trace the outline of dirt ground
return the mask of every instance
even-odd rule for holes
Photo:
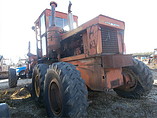
[[[138,99],[128,99],[119,97],[113,90],[111,90],[107,92],[89,92],[89,100],[92,102],[89,104],[88,111],[88,116],[86,117],[92,117],[115,118],[157,118],[157,85],[155,85],[157,78],[157,72],[155,68],[152,72],[155,80],[153,88],[148,96],[142,98],[137,100]],[[27,88],[23,87],[26,85],[20,84],[18,87],[10,89],[8,88],[1,88],[0,93],[0,103],[6,102],[10,107],[11,117],[22,118],[26,117],[29,118],[37,118],[35,117],[42,118],[46,117],[46,112],[43,106],[42,106],[38,104],[32,99],[30,94]]]

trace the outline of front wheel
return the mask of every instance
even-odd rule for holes
[[[73,117],[71,118],[77,117],[81,117],[86,115],[86,109],[88,105],[87,100],[87,94],[88,94],[84,81],[80,76],[80,72],[75,69],[75,68],[76,67],[71,64],[63,62],[57,62],[59,63],[55,63],[49,68],[45,77],[44,90],[45,104],[48,116],[51,117]]]
[[[133,59],[134,65],[135,66],[127,67],[123,68],[123,72],[122,73],[125,81],[125,78],[129,78],[131,81],[128,83],[120,87],[114,89],[114,90],[119,96],[129,98],[140,98],[140,97],[148,94],[152,88],[153,84],[153,77],[151,72],[149,68],[142,62],[135,59]]]
[[[17,79],[18,81],[16,74],[16,69],[11,68],[10,67],[9,72],[8,76],[9,74],[8,78],[9,82],[9,87],[12,88],[16,87],[17,85]]]

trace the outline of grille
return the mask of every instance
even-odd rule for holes
[[[102,41],[102,53],[115,53],[115,54],[119,53],[118,42],[117,34],[117,30],[109,27],[101,27],[101,31]]]

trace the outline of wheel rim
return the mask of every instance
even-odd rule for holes
[[[40,81],[38,73],[35,77],[35,84],[34,82],[35,86],[35,92],[37,97],[39,97],[40,93]]]
[[[132,70],[128,69],[124,69],[123,72],[123,76],[125,85],[124,85],[121,87],[119,88],[126,91],[131,91],[135,89],[137,85],[138,81],[138,79],[134,72]],[[126,83],[126,80],[130,80],[128,81]]]
[[[61,114],[62,108],[62,98],[61,93],[58,82],[57,81],[53,81],[50,83],[49,90],[49,97],[51,110],[54,114],[55,116],[59,116]]]

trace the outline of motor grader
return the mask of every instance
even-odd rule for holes
[[[58,3],[50,2],[51,10],[46,8],[35,22],[35,27],[32,28],[35,32],[36,38],[37,62],[33,69],[32,78],[32,95],[36,101],[42,104],[43,102],[46,109],[48,117],[82,117],[86,115],[86,110],[88,106],[88,93],[87,89],[95,91],[103,91],[113,89],[119,96],[129,98],[138,98],[149,93],[152,87],[153,80],[151,72],[147,66],[143,63],[139,61],[132,58],[132,55],[125,54],[124,34],[125,24],[124,22],[107,16],[101,15],[94,18],[78,27],[78,16],[72,15],[71,6],[71,2],[69,5],[68,14],[63,12],[55,11]]]

